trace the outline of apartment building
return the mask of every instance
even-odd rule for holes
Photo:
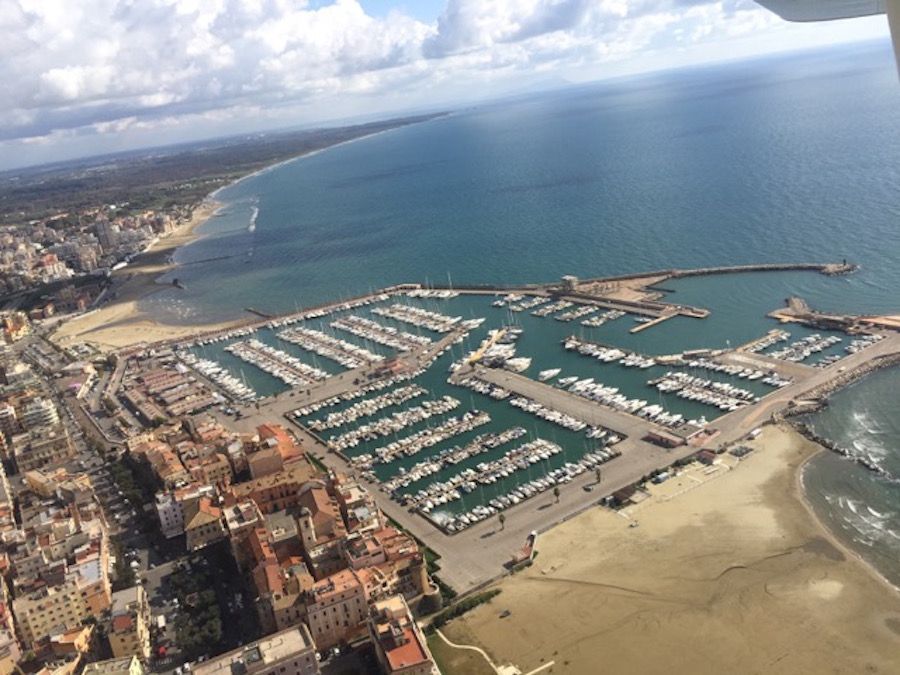
[[[186,545],[187,551],[195,551],[225,538],[226,533],[222,509],[214,505],[207,496],[185,505],[185,525]]]
[[[140,660],[135,656],[127,656],[120,658],[116,658],[87,664],[83,670],[82,675],[145,675],[146,672]]]
[[[316,645],[311,638],[309,630],[303,623],[291,628],[265,637],[259,640],[196,665],[192,668],[194,675],[316,675],[320,672],[316,654]]]
[[[111,619],[108,638],[113,655],[117,657],[137,656],[142,659],[148,659],[151,651],[150,632],[150,609],[146,594],[142,586],[137,585],[130,588],[113,593],[112,598]]]
[[[59,585],[46,587],[18,596],[13,602],[13,609],[21,636],[25,645],[31,647],[38,640],[48,635],[57,627],[75,627],[93,614],[79,584],[72,578]]]
[[[313,638],[320,649],[328,649],[343,642],[348,642],[364,630],[368,611],[368,606],[365,588],[353,570],[343,570],[314,584],[311,590],[307,592],[307,621]]]
[[[17,470],[22,472],[60,463],[74,456],[76,449],[66,428],[61,425],[51,427],[37,428],[15,436],[10,440]]]
[[[369,631],[379,665],[384,675],[441,675],[431,654],[424,636],[419,628],[402,596],[395,596],[372,604],[368,625]]]

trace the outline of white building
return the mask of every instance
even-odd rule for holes
[[[185,524],[184,503],[204,497],[215,498],[215,487],[194,485],[171,492],[161,492],[156,495],[155,504],[161,529],[166,538],[174,538],[185,533]]]
[[[59,417],[57,409],[52,400],[38,397],[34,399],[26,405],[22,415],[22,424],[28,430],[37,428],[54,426],[59,423]]]

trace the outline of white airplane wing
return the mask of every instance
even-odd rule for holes
[[[886,13],[886,0],[755,0],[761,5],[769,9],[788,21],[819,21],[852,18]]]
[[[755,0],[787,21],[822,21],[860,17],[887,13],[891,28],[898,69],[900,69],[900,0]]]

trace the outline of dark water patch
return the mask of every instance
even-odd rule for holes
[[[815,537],[802,546],[802,551],[825,558],[832,561],[839,562],[845,560],[844,554],[833,544],[823,537]]]
[[[347,177],[333,181],[329,184],[331,188],[338,189],[354,188],[362,184],[366,184],[377,181],[406,177],[424,172],[435,167],[445,164],[447,160],[440,160],[404,165],[381,171],[374,171]]]

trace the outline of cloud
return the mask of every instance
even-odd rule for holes
[[[114,136],[159,128],[184,130],[199,119],[227,128],[252,129],[261,110],[265,119],[283,124],[430,104],[493,86],[517,86],[543,73],[591,68],[601,76],[603,63],[623,62],[648,50],[682,49],[772,27],[777,20],[749,0],[450,0],[433,22],[423,22],[396,10],[378,18],[367,13],[359,0],[78,0],[0,0],[0,150],[17,151],[16,139],[63,140],[87,135]],[[215,128],[207,124],[194,132],[208,134]]]

